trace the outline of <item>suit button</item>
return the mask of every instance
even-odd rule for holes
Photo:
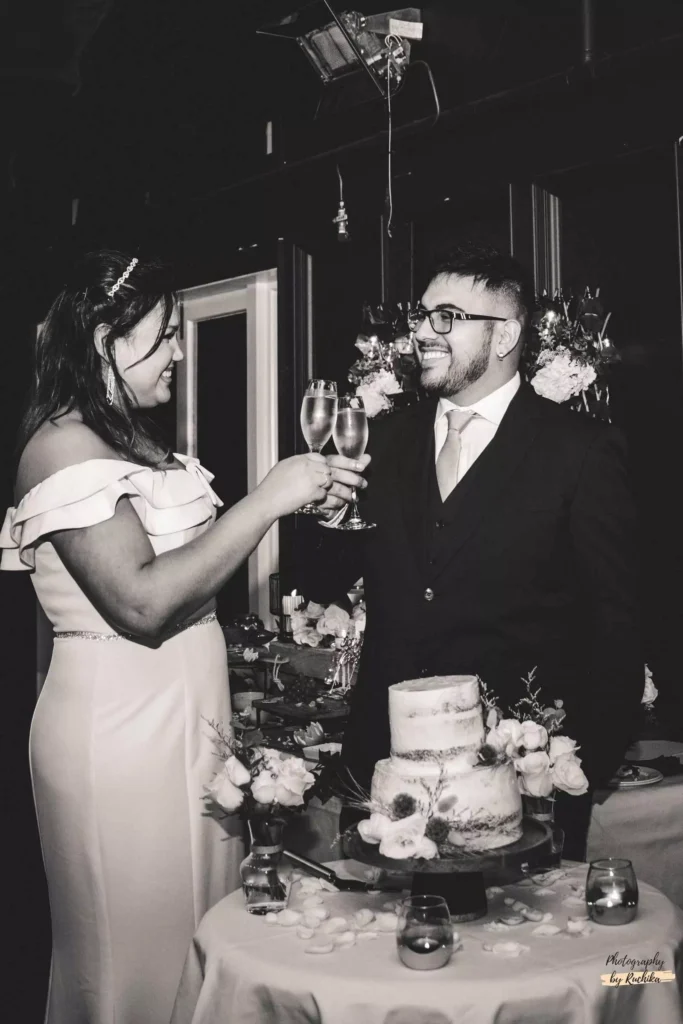
[[[424,599],[427,601],[432,601],[434,597],[434,591],[428,587],[424,593]]]
[[[439,529],[443,528],[445,524],[443,520],[437,520],[435,524],[435,528]]]

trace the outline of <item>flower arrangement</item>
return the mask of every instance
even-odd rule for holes
[[[646,710],[652,710],[654,704],[659,694],[658,690],[654,684],[653,679],[653,675],[647,664],[645,666],[645,679],[643,695],[640,702],[646,706]]]
[[[309,601],[305,607],[295,610],[291,616],[291,625],[294,641],[301,645],[329,647],[337,646],[336,642],[350,636],[356,637],[364,632],[366,619],[365,606],[363,602],[356,604],[350,613],[335,603],[325,606]]]
[[[557,788],[571,795],[581,795],[588,790],[588,781],[581,768],[581,761],[577,754],[578,748],[575,741],[563,735],[557,735],[566,716],[562,700],[556,700],[552,706],[543,706],[539,700],[540,689],[532,691],[535,668],[524,681],[527,694],[512,707],[510,717],[504,718],[494,696],[480,680],[482,702],[487,712],[485,741],[478,754],[478,763],[484,765],[512,763],[517,774],[518,786],[522,795],[533,797],[550,797]]]
[[[375,418],[391,412],[399,401],[403,404],[415,390],[416,361],[407,321],[408,306],[399,302],[395,307],[364,305],[364,324],[355,344],[362,356],[349,368],[348,379],[354,386],[356,394],[362,398],[368,418]]]
[[[208,721],[214,733],[217,755],[223,764],[205,789],[206,799],[228,814],[241,813],[250,818],[259,815],[279,819],[289,811],[303,807],[305,795],[315,783],[315,777],[300,757],[284,754],[267,747],[249,745],[224,731],[218,722]]]
[[[560,293],[551,299],[546,294],[537,299],[539,309],[533,319],[531,336],[525,350],[523,366],[526,379],[538,394],[558,403],[566,403],[575,411],[584,411],[596,418],[610,421],[608,374],[609,368],[618,358],[615,348],[605,334],[611,314],[605,315],[599,299],[600,288],[593,296],[588,288],[581,297],[565,299]]]

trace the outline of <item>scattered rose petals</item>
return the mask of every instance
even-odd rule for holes
[[[515,883],[516,887],[533,888],[534,883],[530,878],[525,878]]]
[[[570,907],[581,907],[585,906],[585,900],[577,896],[568,896],[562,900],[562,905]]]
[[[321,932],[328,935],[335,933],[346,931],[348,928],[348,920],[344,917],[334,917],[326,921],[321,925]]]
[[[567,922],[567,932],[576,934],[586,932],[584,931],[588,930],[589,935],[592,929],[587,920],[573,920],[570,918]]]
[[[520,901],[516,901],[511,905],[513,911],[522,912],[526,909],[528,909],[528,905]]]
[[[303,878],[302,872],[296,870],[292,870],[290,874],[290,877],[293,883]]]
[[[557,935],[561,930],[558,926],[546,923],[542,923],[532,930],[532,935],[540,937],[547,937]]]
[[[355,945],[356,936],[353,931],[346,931],[335,935],[334,936],[334,941],[336,945],[344,947]]]
[[[305,909],[304,913],[307,917],[315,919],[319,921],[326,920],[329,916],[329,911],[323,906],[315,905]]]
[[[321,942],[313,943],[305,947],[305,952],[311,954],[326,954],[331,953],[334,949],[334,943],[330,941],[328,942]]]
[[[504,890],[500,887],[496,886],[486,888],[486,895],[489,900],[503,893]]]
[[[278,922],[278,914],[272,912],[268,912],[265,917],[266,923],[270,925],[276,925]]]
[[[543,914],[542,921],[545,923],[552,921],[554,916],[551,912],[547,912]]]
[[[315,929],[301,925],[296,928],[297,929],[296,933],[299,938],[305,939],[309,939],[313,937],[315,933]]]
[[[286,909],[277,914],[277,923],[281,926],[286,927],[290,927],[294,925],[299,924],[302,920],[303,915],[299,912],[290,909]]]
[[[375,926],[376,930],[381,931],[394,931],[397,926],[397,917],[394,913],[384,912],[376,915]]]
[[[483,948],[486,952],[490,952],[498,956],[505,958],[513,958],[525,953],[529,952],[529,947],[512,941],[496,943],[492,945],[484,943]]]
[[[325,879],[320,879],[320,888],[324,891],[333,892],[337,892],[339,891],[335,885]]]
[[[500,917],[498,921],[509,927],[513,927],[524,923],[525,919],[521,914],[509,914]]]
[[[358,933],[356,937],[359,941],[364,940],[372,940],[377,938],[378,934],[376,931],[370,930],[365,930]]]
[[[542,922],[544,917],[543,912],[534,908],[527,907],[521,911],[521,912],[526,919],[533,922]]]
[[[323,903],[322,897],[314,895],[312,895],[305,898],[302,902],[302,906],[306,908],[310,908]]]
[[[365,908],[354,913],[352,920],[355,926],[359,928],[364,928],[374,921],[375,914],[370,910]]]
[[[382,875],[382,869],[377,867],[372,867],[364,870],[364,876],[366,880],[371,882],[375,882],[379,881]]]
[[[501,920],[489,922],[483,925],[483,929],[487,931],[494,932],[507,932],[509,929],[507,924],[503,924]]]
[[[505,897],[503,903],[507,906],[513,907],[514,903],[516,902],[514,898],[510,897]]]
[[[396,900],[387,901],[382,904],[382,909],[386,911],[392,912],[396,911],[398,905]]]
[[[535,890],[535,895],[543,897],[553,896],[556,895],[556,891],[552,888],[546,887],[540,887]]]

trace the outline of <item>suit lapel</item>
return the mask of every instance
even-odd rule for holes
[[[436,568],[435,579],[439,576],[482,521],[495,511],[498,495],[513,483],[517,469],[527,453],[537,433],[542,410],[533,393],[528,387],[522,385],[510,404],[493,439],[449,496],[443,506],[442,518],[446,525],[447,553]]]

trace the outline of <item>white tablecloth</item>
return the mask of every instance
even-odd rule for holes
[[[683,913],[661,894],[643,883],[637,920],[621,927],[594,926],[589,937],[559,936],[541,938],[531,935],[536,925],[528,921],[503,933],[486,931],[485,924],[507,911],[502,893],[491,900],[486,920],[456,926],[464,944],[445,968],[434,971],[411,971],[399,962],[393,932],[321,956],[304,952],[310,941],[298,938],[294,929],[271,924],[246,912],[241,892],[233,893],[208,912],[201,923],[186,963],[171,1024],[520,1024],[682,1024],[680,982],[683,978],[683,962],[676,981],[617,988],[602,986],[601,976],[615,969],[607,962],[611,954],[641,960],[658,955],[667,971],[676,971],[683,948]],[[531,888],[511,885],[503,893],[554,914],[553,923],[566,929],[568,915],[580,913],[582,909],[562,902],[573,893],[569,883],[585,882],[586,865],[574,865],[563,880],[555,883],[553,895],[539,895]],[[362,907],[377,909],[390,897],[354,893],[322,894],[332,915],[348,916]],[[482,945],[512,939],[530,948],[517,959],[504,959],[484,950]],[[336,867],[362,878],[363,866],[347,860]],[[300,907],[299,885],[294,885],[289,907]]]

